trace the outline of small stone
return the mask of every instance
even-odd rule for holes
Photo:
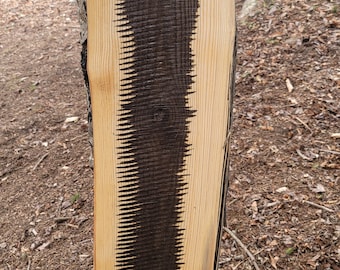
[[[280,187],[282,188],[278,188],[276,191],[276,192],[281,193],[285,192],[289,190],[287,187]]]
[[[79,117],[73,116],[75,117],[70,117],[66,118],[65,123],[77,122],[79,119]]]

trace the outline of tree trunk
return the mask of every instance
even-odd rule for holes
[[[227,187],[229,140],[234,82],[236,29],[234,1],[216,0],[157,1],[147,0],[138,1],[118,0],[88,0],[88,28],[85,0],[79,0],[82,29],[82,65],[88,97],[90,135],[92,139],[92,119],[93,115],[95,193],[94,204],[95,245],[94,261],[96,269],[151,269],[155,270],[194,269],[217,269],[221,229],[224,222],[225,199]]]
[[[87,15],[86,0],[77,0],[77,2],[79,9],[80,36],[80,42],[82,46],[81,57],[81,65],[84,78],[85,88],[87,100],[88,123],[89,142],[91,147],[91,151],[89,159],[89,163],[91,168],[93,168],[93,135],[92,118],[91,99],[90,92],[88,75],[87,70]]]

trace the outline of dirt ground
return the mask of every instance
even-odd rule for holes
[[[223,270],[251,269],[298,269],[340,270],[340,66],[340,6],[338,0],[263,0],[249,17],[239,17],[243,1],[237,1],[238,23],[238,59],[231,153],[230,184],[227,205],[228,210],[227,225],[256,259],[251,259],[241,245],[226,231],[223,236],[220,266]],[[25,269],[92,269],[92,247],[93,204],[92,173],[88,161],[90,149],[87,140],[86,101],[80,65],[79,28],[76,1],[0,0],[0,140],[0,270]]]

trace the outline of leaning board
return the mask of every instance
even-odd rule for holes
[[[235,16],[234,1],[224,0],[174,0],[170,1],[148,0],[95,0],[87,2],[88,22],[88,70],[91,93],[94,139],[94,237],[94,269],[150,269],[154,270],[195,269],[209,270],[216,269],[227,181],[228,132],[230,121],[235,53]]]

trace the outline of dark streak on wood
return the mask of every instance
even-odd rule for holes
[[[122,17],[119,29],[122,37],[130,38],[132,42],[124,44],[126,53],[122,57],[121,71],[125,73],[127,79],[121,82],[121,100],[122,108],[119,118],[119,138],[122,144],[118,158],[120,162],[119,170],[121,187],[119,191],[120,211],[120,227],[118,233],[117,269],[137,269],[170,270],[180,269],[183,244],[182,239],[180,214],[186,185],[183,174],[185,157],[189,150],[187,140],[189,122],[194,113],[188,106],[187,101],[193,81],[192,73],[193,67],[190,45],[194,32],[198,6],[198,0],[174,0],[170,1],[148,0],[139,1],[124,0],[116,8],[116,12]]]

